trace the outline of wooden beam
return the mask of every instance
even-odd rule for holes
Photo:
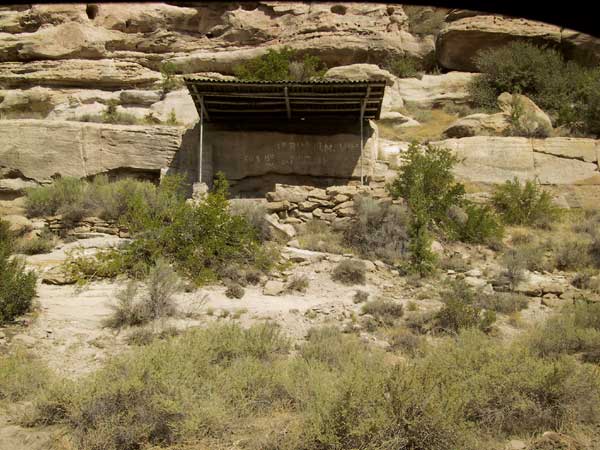
[[[285,96],[285,100],[287,112],[288,120],[292,119],[291,118],[291,109],[290,102],[288,94],[288,89],[287,85],[284,89]]]

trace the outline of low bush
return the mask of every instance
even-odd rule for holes
[[[469,328],[477,328],[483,331],[488,331],[495,321],[495,314],[493,310],[482,308],[477,297],[477,293],[462,280],[456,280],[451,283],[449,288],[442,292],[441,299],[444,305],[434,316],[435,323],[435,327],[441,331],[451,333],[455,333],[462,329]]]
[[[176,77],[176,69],[175,65],[171,62],[167,61],[162,64],[160,68],[161,78],[161,88],[163,97],[168,93],[182,86],[183,82]]]
[[[363,314],[368,314],[374,317],[381,325],[388,326],[393,326],[397,319],[402,317],[404,314],[404,310],[403,305],[395,302],[389,299],[382,298],[378,298],[365,304],[362,307]]]
[[[142,296],[138,295],[138,284],[134,281],[130,281],[124,290],[117,294],[117,303],[112,305],[113,313],[105,322],[105,326],[113,328],[120,328],[124,326],[130,326],[143,325],[154,320],[174,315],[177,310],[174,300],[174,295],[184,289],[176,273],[165,260],[158,259],[155,266],[151,268],[145,283],[147,292]]]
[[[309,250],[316,251],[339,254],[348,253],[350,250],[344,242],[344,237],[342,233],[334,230],[326,223],[320,220],[312,219],[304,224],[297,237],[301,248]]]
[[[264,204],[251,199],[230,199],[229,206],[230,213],[234,216],[240,216],[246,219],[248,223],[252,225],[256,231],[257,235],[261,241],[266,241],[270,235],[269,227],[265,217],[267,213],[266,208]]]
[[[332,279],[346,285],[365,284],[366,280],[366,266],[363,261],[351,260],[344,260],[336,265],[332,273]]]
[[[292,280],[288,283],[286,287],[286,291],[291,292],[296,292],[305,293],[309,286],[309,278],[305,275],[299,275],[292,278]]]
[[[421,78],[424,72],[424,68],[422,62],[419,58],[408,55],[404,55],[393,59],[385,68],[386,69],[399,78]]]
[[[416,356],[420,349],[422,348],[424,339],[423,337],[413,333],[411,330],[404,328],[394,328],[389,334],[389,338],[390,348],[393,350],[399,350],[407,354],[412,357]]]
[[[344,230],[344,240],[349,246],[357,251],[363,257],[373,259],[380,259],[390,263],[396,262],[404,257],[408,250],[408,238],[407,229],[409,221],[409,214],[406,208],[386,202],[380,202],[367,195],[358,195],[354,197],[355,220]]]
[[[245,292],[244,288],[240,285],[236,283],[229,283],[225,292],[226,297],[240,299],[244,297],[245,293]]]
[[[279,81],[283,80],[304,81],[322,77],[326,70],[326,66],[318,57],[307,55],[300,57],[296,51],[288,47],[277,50],[269,49],[266,54],[255,58],[238,65],[233,68],[234,75],[239,78],[244,80],[259,81]]]
[[[560,270],[576,270],[583,269],[592,265],[593,261],[590,251],[590,242],[588,239],[576,236],[572,236],[554,243],[553,244],[553,248],[554,266]]]
[[[58,240],[54,234],[48,231],[44,231],[38,236],[30,238],[21,238],[16,241],[15,246],[15,252],[20,254],[31,255],[42,254],[51,252],[57,244]]]
[[[477,302],[480,307],[484,309],[504,314],[511,314],[527,308],[529,302],[527,297],[521,294],[497,292],[490,295],[481,295]]]
[[[534,181],[528,180],[523,184],[516,178],[498,187],[493,195],[492,202],[494,206],[502,216],[505,223],[513,225],[527,225],[545,228],[549,227],[558,217],[558,209],[553,203],[549,194],[538,186]]]
[[[0,220],[0,324],[14,320],[17,317],[27,312],[31,307],[32,301],[36,293],[36,283],[37,277],[33,271],[27,271],[24,263],[21,259],[11,256],[16,242],[7,222]]]
[[[357,290],[354,295],[353,298],[353,302],[356,304],[363,303],[367,301],[369,297],[369,293],[365,291],[359,290]]]
[[[600,293],[600,274],[595,270],[586,269],[588,270],[583,270],[576,273],[571,282],[572,285],[579,289],[586,289],[596,293]]]
[[[544,357],[555,357],[562,354],[580,354],[583,358],[587,354],[596,354],[600,349],[600,305],[596,303],[590,303],[581,300],[574,305],[565,307],[557,314],[535,328],[528,337],[528,343],[532,352]]]

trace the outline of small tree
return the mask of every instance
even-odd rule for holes
[[[516,177],[511,181],[507,181],[502,185],[496,189],[492,199],[493,204],[502,216],[504,221],[509,224],[522,225],[531,225],[541,227],[547,226],[557,217],[558,211],[557,207],[553,203],[550,194],[539,187],[535,181],[527,180],[523,185]]]
[[[167,61],[161,65],[160,71],[162,78],[161,85],[162,93],[163,97],[169,92],[175,89],[180,86],[180,81],[176,77],[176,69],[175,65],[171,62]]]

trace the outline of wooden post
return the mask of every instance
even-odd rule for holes
[[[364,142],[363,133],[364,119],[364,115],[370,94],[371,86],[368,86],[365,98],[362,101],[360,113],[360,156],[361,162],[360,166],[361,178],[361,185],[364,185],[364,167],[363,169],[364,163]]]
[[[198,171],[199,169],[198,182],[201,183],[202,181],[202,172],[203,166],[202,162],[203,154],[203,132],[204,110],[204,105],[203,100],[201,97],[200,105],[201,109],[200,114],[200,128],[199,151],[199,160]]]

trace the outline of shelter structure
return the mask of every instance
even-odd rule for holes
[[[183,78],[199,112],[198,135],[197,180],[210,184],[216,171],[222,171],[230,181],[233,191],[239,194],[260,194],[272,190],[274,183],[301,184],[323,186],[356,180],[366,184],[372,175],[377,149],[373,140],[375,132],[369,121],[379,119],[386,84],[385,80],[369,81],[348,81],[326,80],[298,82],[285,81],[271,82],[257,81],[215,80],[190,76]]]

